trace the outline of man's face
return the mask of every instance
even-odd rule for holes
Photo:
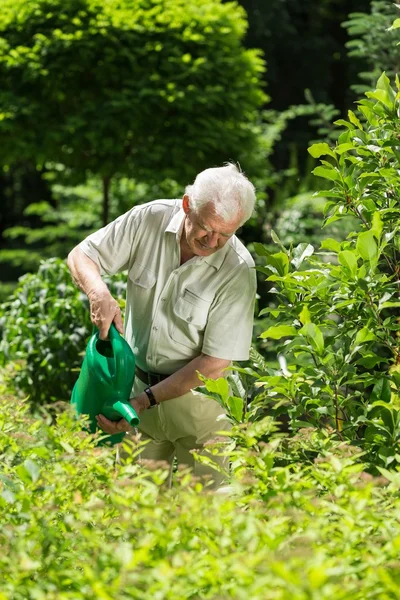
[[[233,220],[228,222],[224,220],[216,214],[212,203],[204,205],[197,213],[189,206],[189,198],[185,195],[183,199],[183,209],[186,214],[183,235],[189,248],[195,255],[202,256],[210,256],[225,245],[240,226],[242,221],[242,214],[237,215]]]

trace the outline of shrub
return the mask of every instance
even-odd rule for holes
[[[86,343],[92,328],[90,321],[87,296],[73,285],[66,263],[59,259],[50,259],[42,262],[37,273],[26,275],[20,278],[18,286],[9,301],[0,306],[0,330],[2,334],[0,345],[0,357],[3,363],[13,361],[12,382],[16,389],[29,397],[33,405],[69,399],[72,387],[77,377]],[[123,309],[123,298],[125,294],[124,275],[119,275],[111,281],[106,280],[115,298],[119,299]]]
[[[184,470],[176,473],[177,483],[170,491],[163,486],[167,472],[160,464],[115,466],[110,448],[95,448],[92,440],[66,412],[53,424],[29,417],[27,404],[3,395],[0,399],[0,454],[3,467],[0,480],[1,597],[7,600],[82,600],[93,597],[108,600],[146,599],[289,600],[296,598],[340,599],[396,598],[400,577],[398,554],[399,474],[387,474],[391,482],[365,474],[347,444],[341,447],[318,433],[302,432],[290,443],[274,434],[274,424],[270,418],[233,429],[237,447],[232,454],[234,475],[231,495],[210,494]],[[297,460],[304,448],[314,448],[318,457],[317,462]]]
[[[400,81],[396,78],[397,93],[392,88],[384,73],[377,83],[377,88],[358,103],[363,123],[349,110],[349,121],[340,120],[335,123],[345,127],[334,148],[323,142],[310,147],[309,152],[315,158],[326,157],[313,173],[333,183],[332,190],[320,192],[327,198],[325,225],[350,217],[358,219],[359,229],[350,233],[343,243],[331,238],[323,239],[319,253],[311,244],[301,243],[287,250],[276,235],[271,236],[280,249],[273,253],[259,244],[257,252],[264,258],[265,266],[260,268],[274,286],[276,304],[261,311],[269,316],[269,326],[261,335],[268,345],[271,340],[280,340],[280,369],[267,368],[258,372],[263,390],[257,400],[273,406],[276,412],[288,412],[293,431],[308,425],[319,427],[332,426],[340,438],[352,440],[367,450],[372,463],[387,466],[400,462],[397,448],[400,437],[400,409],[398,398],[400,383],[399,318],[399,272],[398,263],[400,219],[399,193],[400,138],[399,99]]]

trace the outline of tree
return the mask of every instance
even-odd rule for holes
[[[189,181],[201,168],[230,159],[239,159],[250,171],[254,164],[250,157],[258,148],[257,110],[266,100],[260,82],[264,67],[260,51],[243,49],[242,42],[247,26],[244,10],[232,1],[222,5],[221,0],[112,0],[105,2],[98,0],[4,0],[0,17],[0,76],[2,83],[0,94],[0,164],[12,165],[24,159],[34,159],[41,165],[49,161],[66,165],[82,180],[88,172],[100,175],[103,182],[103,221],[108,222],[108,195],[111,178],[118,173],[156,179],[168,177],[182,181]]]

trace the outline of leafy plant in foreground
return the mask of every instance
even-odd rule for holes
[[[343,447],[327,438],[306,440],[318,451],[318,459],[305,465],[296,457],[302,451],[304,431],[289,443],[282,436],[265,443],[262,438],[275,427],[269,418],[234,429],[233,475],[230,495],[208,493],[186,470],[176,472],[176,484],[171,490],[164,486],[168,470],[158,463],[141,464],[134,460],[141,443],[135,439],[130,449],[132,460],[116,466],[111,448],[94,446],[95,441],[80,430],[80,425],[65,411],[53,425],[50,420],[30,417],[28,406],[1,389],[0,404],[0,544],[1,600],[85,600],[98,597],[107,600],[188,599],[217,600],[274,600],[313,599],[362,600],[379,597],[396,600],[400,577],[398,554],[400,536],[398,520],[400,474],[386,473],[388,479],[370,477],[345,443]]]

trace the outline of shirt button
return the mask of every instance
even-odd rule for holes
[[[166,298],[164,297],[160,299],[162,300],[160,301],[165,302]]]
[[[147,360],[151,360],[152,358],[152,356],[148,356],[147,359]]]
[[[153,326],[153,330],[156,331],[159,329],[158,326]]]
[[[192,320],[192,316],[188,316],[190,317],[187,317],[187,322],[189,322],[189,324]]]

